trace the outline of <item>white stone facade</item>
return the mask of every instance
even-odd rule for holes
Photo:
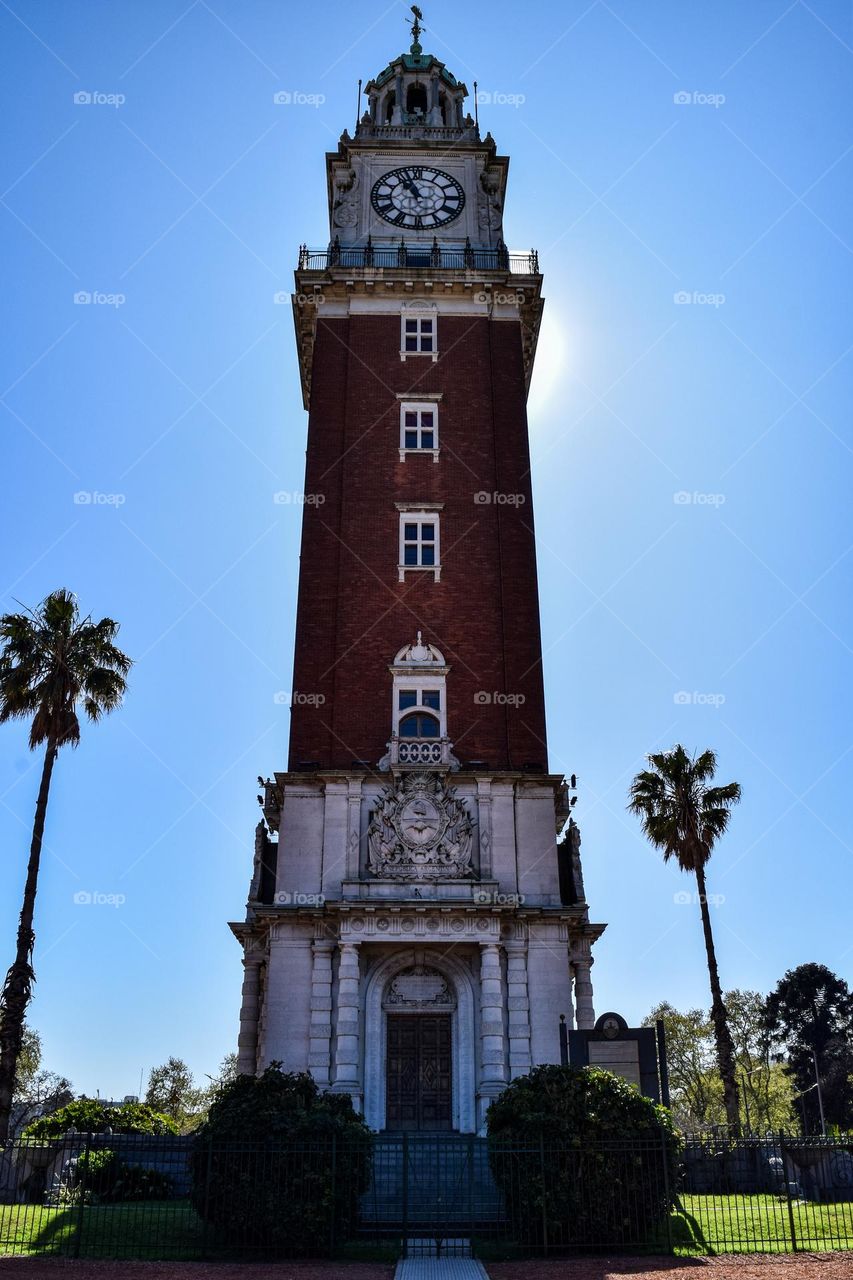
[[[250,900],[247,921],[232,927],[244,946],[245,972],[239,1046],[241,1070],[254,1073],[277,1061],[289,1071],[310,1071],[320,1086],[348,1093],[373,1129],[386,1128],[387,1022],[394,1013],[445,1012],[451,1018],[452,1128],[461,1132],[482,1131],[486,1108],[510,1080],[540,1063],[559,1062],[559,1015],[571,1026],[593,1027],[591,945],[605,926],[590,924],[585,901],[566,906],[560,899],[555,834],[565,815],[564,780],[552,775],[457,773],[439,776],[439,794],[452,794],[453,816],[464,810],[471,835],[470,861],[448,879],[440,875],[385,876],[371,864],[369,832],[376,813],[396,795],[410,795],[404,770],[400,776],[362,773],[280,774],[268,786],[267,818],[278,828],[277,867],[271,901]],[[427,809],[415,835],[420,848],[451,828],[441,825],[425,838],[420,828],[433,820]]]

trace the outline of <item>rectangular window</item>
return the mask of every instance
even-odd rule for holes
[[[436,512],[409,512],[401,514],[400,527],[400,545],[399,578],[403,581],[406,569],[423,570],[434,570],[434,576],[437,581],[440,577],[439,531],[439,518]]]
[[[400,446],[401,460],[405,460],[406,452],[431,452],[436,462],[438,458],[438,406],[434,401],[416,402],[402,402],[400,409]]]
[[[417,690],[400,690],[399,695],[399,709],[401,712],[417,705]]]
[[[407,355],[429,354],[435,359],[437,355],[437,323],[435,315],[410,315],[404,313],[402,323],[401,346],[401,358],[405,359]]]

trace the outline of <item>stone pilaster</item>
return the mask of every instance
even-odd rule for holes
[[[360,1036],[360,1011],[359,1007],[360,985],[359,943],[341,943],[338,977],[338,998],[333,1091],[350,1093],[357,1110],[361,1110],[361,1086],[359,1080]]]
[[[258,1039],[260,978],[260,971],[262,956],[258,953],[246,951],[243,958],[244,973],[242,987],[242,995],[238,1041],[238,1069],[240,1073],[254,1075],[257,1070]]]
[[[528,985],[527,954],[528,946],[526,938],[505,941],[504,945],[507,955],[507,997],[509,1052],[509,1072],[511,1080],[530,1071],[532,1063],[530,1043],[531,1037]]]
[[[596,1021],[593,1000],[593,987],[591,979],[591,969],[593,962],[590,944],[587,939],[575,940],[572,950],[572,970],[574,977],[576,1020],[578,1029],[593,1029]]]
[[[507,1082],[507,1073],[504,1040],[503,1001],[503,986],[501,968],[500,945],[493,942],[480,943],[480,1011],[481,1077],[478,1092],[478,1127],[482,1131],[485,1121],[485,1113],[491,1100],[500,1094]]]
[[[332,1000],[332,955],[335,945],[334,940],[318,939],[313,942],[312,985],[310,1008],[309,1070],[320,1088],[328,1088],[330,1083],[330,1068]]]

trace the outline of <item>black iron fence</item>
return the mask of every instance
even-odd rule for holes
[[[369,242],[361,246],[343,246],[336,240],[323,250],[310,249],[304,245],[300,247],[297,269],[322,271],[332,268],[441,270],[487,272],[504,272],[521,275],[537,275],[539,271],[538,251],[532,250],[524,253],[512,252],[504,245],[492,248],[475,247],[468,242],[455,248],[428,242],[407,242],[403,240],[392,246],[374,246]]]
[[[616,1143],[496,1143],[471,1135],[382,1134],[360,1140],[210,1144],[190,1138],[71,1134],[57,1140],[22,1139],[0,1148],[0,1253],[97,1258],[183,1259],[270,1256],[370,1256],[471,1251],[484,1259],[600,1250],[707,1255],[728,1252],[853,1250],[853,1140],[789,1137],[729,1138],[721,1134],[686,1140],[676,1156],[657,1138]]]

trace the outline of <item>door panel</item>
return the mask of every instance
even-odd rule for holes
[[[389,1014],[387,1021],[387,1069],[386,1128],[394,1130],[450,1130],[452,1126],[451,1014]]]

